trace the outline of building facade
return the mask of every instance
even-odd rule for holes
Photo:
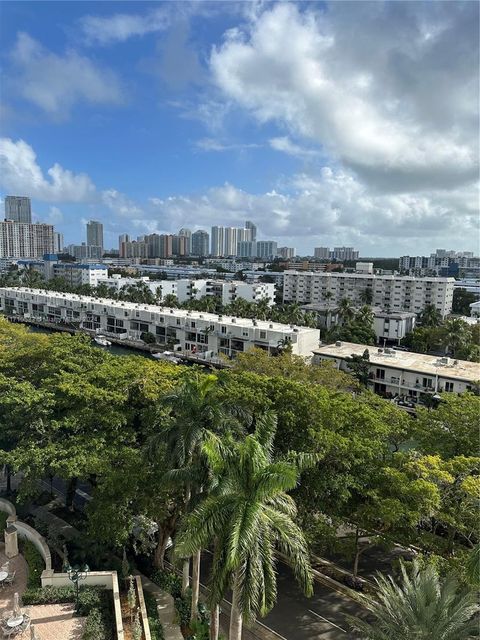
[[[6,196],[4,201],[5,213],[5,219],[20,223],[28,224],[32,224],[31,207],[31,203],[30,198],[18,196]]]
[[[354,306],[360,306],[366,302],[376,307],[394,312],[406,311],[418,314],[428,305],[433,305],[444,318],[452,310],[454,278],[437,278],[433,277],[419,278],[407,276],[398,276],[349,273],[302,272],[286,270],[284,274],[284,290],[283,299],[284,303],[308,304],[313,303],[324,304],[328,303],[332,308],[338,306],[343,299],[348,298]]]
[[[104,245],[103,228],[103,224],[97,221],[90,220],[87,224],[87,245],[92,246],[101,247],[103,251]]]
[[[328,260],[330,257],[330,251],[329,247],[317,247],[315,248],[314,249],[314,257],[317,259],[324,259]]]
[[[293,259],[296,255],[296,248],[290,247],[282,247],[278,248],[278,256],[286,260]]]
[[[185,238],[184,245],[184,251],[185,251],[184,255],[190,255],[192,252],[192,233],[190,229],[188,228],[181,228],[178,234],[179,237],[183,237]]]
[[[0,307],[7,316],[35,318],[59,323],[76,322],[81,328],[138,340],[143,332],[149,332],[154,335],[158,344],[179,349],[186,353],[205,354],[205,358],[223,355],[232,357],[256,347],[274,355],[287,342],[292,345],[293,354],[310,357],[319,342],[319,330],[304,327],[197,312],[95,298],[67,293],[51,292],[25,288],[0,288]]]
[[[94,245],[90,245],[83,243],[81,245],[77,245],[71,244],[66,247],[66,252],[77,260],[86,260],[90,259],[95,260],[101,260],[103,255],[103,250],[101,246]]]
[[[198,230],[192,234],[191,248],[191,252],[193,256],[203,257],[209,255],[209,242],[210,238],[208,232],[203,230]]]
[[[314,351],[313,362],[333,361],[338,369],[349,372],[347,359],[354,355],[362,356],[367,349],[369,353],[369,386],[381,396],[407,398],[412,402],[421,402],[428,395],[433,395],[442,392],[453,392],[462,393],[474,388],[474,383],[480,379],[480,365],[474,362],[455,360],[448,358],[395,350],[389,348],[385,349],[344,342],[322,346]]]
[[[40,223],[34,224],[23,223],[8,221],[2,221],[0,224],[0,258],[38,258],[47,253],[54,253],[54,230],[53,225]]]
[[[256,254],[258,258],[269,259],[273,259],[277,257],[278,251],[277,242],[273,241],[257,241],[256,246]]]

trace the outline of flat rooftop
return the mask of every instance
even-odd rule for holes
[[[480,364],[473,362],[449,358],[448,364],[442,364],[439,356],[429,355],[395,350],[393,356],[391,353],[379,352],[380,347],[346,342],[341,341],[340,346],[333,344],[325,345],[313,350],[314,355],[343,359],[349,357],[353,354],[362,355],[365,349],[369,350],[371,364],[387,367],[414,371],[423,374],[452,378],[470,381],[480,380]]]
[[[444,283],[455,282],[454,277],[438,277],[432,276],[428,277],[405,276],[395,275],[382,275],[370,274],[366,272],[362,273],[350,273],[346,272],[338,273],[332,272],[285,270],[284,275],[291,275],[326,277],[336,279],[352,278],[353,279],[364,279],[397,281],[418,282],[433,282]]]
[[[234,322],[237,326],[252,327],[253,320],[249,318],[244,318],[189,310],[137,303],[118,301],[105,298],[99,298],[69,293],[23,287],[0,287],[0,292],[16,292],[29,294],[46,296],[52,300],[78,301],[122,309],[135,310],[144,310],[152,313],[173,315],[177,317],[184,318],[204,320],[217,323],[228,324]],[[256,326],[263,330],[271,330],[283,332],[293,332],[294,328],[296,333],[307,333],[313,331],[319,333],[320,330],[302,326],[291,325],[261,320],[256,320]]]

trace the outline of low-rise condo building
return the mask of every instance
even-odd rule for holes
[[[369,361],[369,386],[380,395],[390,397],[407,397],[414,402],[423,401],[425,395],[432,395],[442,392],[455,392],[459,393],[471,390],[480,379],[480,365],[473,362],[403,351],[390,348],[382,348],[346,342],[336,342],[314,350],[313,362],[333,361],[338,369],[349,372],[348,358],[354,355],[362,356],[368,349]]]
[[[176,345],[185,353],[204,353],[213,356],[221,354],[231,357],[256,347],[273,354],[289,343],[294,354],[310,357],[319,344],[319,331],[315,329],[264,321],[141,304],[132,303],[22,287],[10,288],[0,288],[0,307],[7,316],[29,319],[35,319],[64,324],[72,323],[81,328],[125,338],[140,339],[141,334],[148,332],[155,336],[157,343],[171,347]]]

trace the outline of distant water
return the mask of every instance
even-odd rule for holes
[[[115,344],[109,347],[103,347],[94,342],[93,338],[91,341],[92,346],[98,348],[107,352],[113,355],[122,356],[130,356],[134,355],[142,357],[151,358],[150,354],[136,349],[122,347]],[[60,333],[52,329],[40,327],[37,327],[26,325],[29,330],[34,333],[45,333],[43,334]]]

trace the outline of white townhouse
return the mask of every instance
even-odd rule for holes
[[[480,381],[480,365],[473,362],[397,350],[389,348],[382,348],[346,342],[336,342],[314,350],[313,362],[333,361],[338,369],[349,372],[348,362],[345,360],[353,355],[362,355],[368,348],[369,356],[369,377],[372,390],[383,396],[402,396],[418,402],[426,393],[431,395],[441,392],[464,392],[473,388],[475,382]]]
[[[171,347],[178,344],[182,352],[201,353],[209,352],[212,357],[222,354],[232,357],[255,347],[274,354],[279,346],[290,342],[294,354],[310,357],[319,344],[319,330],[271,322],[141,304],[130,303],[57,292],[21,287],[9,288],[0,288],[0,308],[7,316],[22,317],[61,323],[73,322],[86,329],[125,338],[139,339],[142,332],[152,332],[159,344]]]
[[[360,306],[368,290],[372,306],[395,312],[405,311],[418,314],[428,305],[433,305],[444,318],[451,312],[453,299],[454,278],[425,277],[419,278],[409,276],[377,275],[366,273],[341,273],[303,272],[287,270],[284,274],[284,286],[283,299],[284,303],[308,304],[313,303],[328,304],[332,309],[339,305],[342,299],[348,298],[354,306]]]

